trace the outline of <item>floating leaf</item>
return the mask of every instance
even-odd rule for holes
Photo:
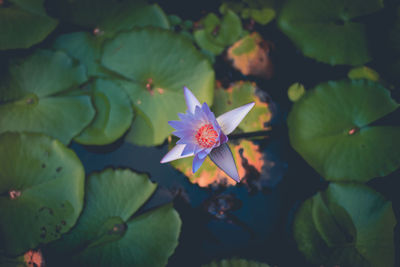
[[[0,255],[0,266],[5,267],[43,267],[44,265],[44,261],[43,256],[40,250],[29,250],[22,255],[15,258],[10,258]]]
[[[249,17],[251,17],[255,21],[260,24],[262,25],[266,25],[274,19],[276,15],[275,10],[271,8],[263,8],[261,9],[250,9],[249,12]]]
[[[250,34],[239,40],[231,46],[228,50],[228,59],[232,60],[234,68],[238,70],[244,75],[252,75],[264,77],[268,79],[272,77],[273,73],[273,66],[269,55],[272,45],[264,41],[258,33],[254,32],[255,33]]]
[[[294,236],[300,250],[310,262],[317,265],[332,266],[364,266],[381,267],[394,266],[394,240],[393,233],[396,222],[391,203],[383,198],[379,193],[363,185],[357,184],[330,184],[327,190],[318,194],[304,202],[296,215],[294,225]]]
[[[99,64],[101,57],[101,50],[104,40],[114,36],[117,32],[129,30],[135,27],[151,26],[165,28],[169,28],[169,23],[165,15],[158,5],[142,5],[135,3],[127,3],[122,5],[118,5],[119,8],[106,17],[101,19],[101,23],[95,24],[98,26],[93,30],[93,34],[89,34],[88,32],[77,32],[62,35],[55,40],[54,48],[63,50],[71,57],[78,60],[87,67],[89,77],[90,76],[97,76],[104,77],[111,76]]]
[[[387,175],[397,169],[400,165],[400,127],[384,126],[372,126],[373,122],[397,109],[399,105],[390,97],[390,92],[378,84],[364,80],[348,81],[342,81],[323,83],[308,92],[298,101],[294,105],[288,117],[289,136],[291,144],[298,153],[327,180],[336,181],[352,181],[365,182],[375,177]]]
[[[156,185],[149,180],[146,175],[141,175],[128,170],[116,170],[108,169],[100,173],[92,174],[88,179],[87,187],[86,204],[82,214],[74,228],[60,240],[47,246],[45,254],[49,256],[51,261],[59,262],[61,259],[68,262],[69,266],[165,266],[169,257],[177,246],[181,223],[179,216],[170,204],[138,215],[134,215],[138,210],[150,197],[156,189]]]
[[[192,169],[192,165],[193,157],[176,160],[171,162],[171,165],[186,175],[191,182],[197,184],[201,187],[207,187],[213,184],[235,185],[237,183],[232,179],[231,179],[208,158],[204,162],[197,172],[193,174]],[[259,150],[259,146],[249,141],[243,140],[236,144],[228,143],[233,155],[238,169],[239,177],[243,178],[246,174],[246,170],[244,165],[244,161],[249,165],[259,172],[261,172],[264,164],[264,159],[262,154]]]
[[[349,1],[319,0],[287,0],[283,5],[278,18],[278,24],[281,29],[296,45],[306,56],[316,59],[316,60],[334,65],[340,64],[361,65],[371,60],[371,56],[368,47],[366,32],[366,26],[357,20],[363,16],[371,14],[383,8],[383,1],[379,0],[368,0],[364,1],[354,0]]]
[[[13,62],[10,66],[10,73],[6,81],[0,87],[0,101],[4,102],[0,107],[0,132],[11,131],[22,131],[39,132],[44,133],[59,139],[65,144],[69,143],[71,139],[82,131],[91,121],[94,117],[95,111],[91,103],[89,96],[70,96],[60,94],[69,89],[76,87],[86,80],[85,69],[81,66],[76,66],[68,56],[61,52],[53,52],[44,50],[40,50],[21,62]]]
[[[143,128],[137,127],[135,119],[131,128],[136,134],[128,134],[127,140],[138,145],[152,145],[161,144],[167,136],[171,134],[172,130],[167,121],[177,119],[177,112],[184,112],[186,108],[183,92],[183,86],[189,87],[196,96],[203,102],[211,103],[214,83],[214,72],[208,60],[201,55],[188,40],[181,36],[165,30],[144,28],[118,35],[115,39],[105,44],[102,62],[104,66],[128,79],[120,82],[128,94],[142,122],[146,121],[149,127]]]
[[[240,19],[233,11],[227,10],[221,20],[213,13],[208,14],[201,22],[204,27],[205,28],[194,31],[194,37],[197,43],[201,48],[209,51],[217,55],[221,53],[228,46],[235,42],[240,36],[242,32],[242,27]]]
[[[83,166],[73,151],[67,148],[58,141],[44,135],[31,133],[2,133],[0,137],[0,233],[2,239],[0,249],[11,255],[18,255],[38,245],[58,239],[74,225],[82,209],[83,203],[84,171]]]
[[[103,145],[112,143],[123,135],[130,127],[133,117],[133,112],[131,103],[128,96],[122,88],[117,84],[111,81],[102,79],[98,79],[94,83],[92,94],[94,105],[97,111],[95,118],[91,124],[78,136],[74,138],[75,141],[82,144],[91,145]]]
[[[303,85],[299,83],[295,83],[291,85],[288,90],[288,96],[291,101],[294,102],[298,101],[304,94],[305,93],[305,89]]]
[[[230,110],[243,105],[254,101],[255,105],[253,108],[245,118],[239,125],[238,128],[245,132],[251,132],[253,131],[268,130],[269,128],[266,123],[270,122],[272,115],[268,103],[263,102],[257,94],[256,85],[250,82],[237,82],[226,90],[219,88],[215,90],[215,99],[214,104],[212,108],[213,112],[218,116]]]
[[[225,260],[217,261],[219,262],[214,261],[209,264],[204,265],[201,267],[269,267],[269,265],[267,264],[254,261],[252,261],[244,259],[223,259]]]
[[[69,56],[75,59],[80,61],[80,63],[86,66],[88,76],[94,76],[103,77],[107,76],[105,72],[99,63],[101,56],[101,48],[104,40],[104,36],[98,36],[90,34],[86,32],[76,32],[62,35],[57,38],[54,44],[54,46],[56,49],[65,51]]]
[[[57,21],[47,15],[43,6],[44,0],[8,0],[8,5],[7,6],[1,0],[0,5],[0,50],[14,49],[19,48],[28,48],[35,44],[40,42],[46,38],[56,27],[58,23]]]
[[[380,78],[378,73],[374,70],[366,66],[362,66],[360,67],[352,68],[348,73],[348,78],[353,80],[360,79],[365,79],[377,82],[379,79]]]
[[[58,16],[64,20],[92,29],[96,28],[103,32],[107,37],[121,31],[131,30],[136,26],[142,27],[145,26],[153,26],[168,29],[170,26],[167,16],[165,14],[157,4],[148,5],[143,1],[131,1],[109,0],[49,0],[49,6],[56,14]]]

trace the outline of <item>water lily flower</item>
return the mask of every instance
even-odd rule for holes
[[[177,130],[172,133],[180,139],[172,149],[162,158],[161,163],[169,162],[177,159],[194,156],[192,168],[194,174],[199,169],[207,156],[221,169],[229,176],[237,182],[241,182],[232,153],[227,143],[228,139],[227,135],[234,131],[235,129],[255,104],[254,102],[247,104],[227,112],[215,118],[215,116],[206,103],[201,104],[188,88],[184,86],[184,94],[188,110],[186,114],[178,113],[180,121],[169,121],[168,123]]]

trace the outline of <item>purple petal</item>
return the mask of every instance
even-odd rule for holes
[[[188,154],[184,156],[181,155],[186,145],[177,144],[177,145],[172,148],[161,160],[160,162],[162,163],[166,163],[177,159],[188,157],[194,155],[192,154]]]
[[[206,157],[205,157],[201,159],[197,156],[199,155],[195,155],[195,156],[193,160],[192,170],[194,174],[197,170],[198,170],[204,161]]]
[[[224,134],[227,135],[234,131],[235,129],[240,123],[247,114],[253,107],[256,104],[253,102],[248,104],[247,104],[227,112],[221,115],[217,118],[217,120]]]
[[[201,151],[196,155],[201,159],[205,158],[208,154],[206,150],[203,150]]]
[[[229,176],[237,182],[240,182],[240,179],[236,166],[232,153],[228,145],[225,143],[216,148],[213,149],[209,155],[210,159],[222,170]]]
[[[181,156],[192,155],[194,154],[195,146],[194,144],[187,144],[183,150]]]
[[[200,103],[190,90],[185,86],[184,89],[184,94],[187,107],[189,112],[193,114],[196,106],[201,106]]]

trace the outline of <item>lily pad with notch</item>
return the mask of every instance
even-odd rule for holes
[[[137,211],[150,197],[154,192],[157,186],[149,180],[146,175],[138,174],[128,170],[117,170],[107,169],[102,172],[92,174],[88,179],[86,194],[86,205],[81,216],[78,221],[76,227],[63,237],[63,239],[48,245],[44,251],[50,262],[59,262],[62,258],[66,265],[90,266],[165,266],[169,256],[171,256],[177,245],[181,222],[178,214],[170,204],[136,215]]]
[[[84,172],[83,166],[74,152],[66,147],[60,142],[42,134],[30,133],[2,133],[0,137],[0,232],[1,239],[0,250],[11,256],[18,256],[27,250],[60,238],[62,234],[67,232],[76,222],[83,206]]]
[[[186,108],[183,92],[183,87],[187,85],[202,102],[212,103],[214,82],[214,72],[208,60],[184,37],[166,30],[151,28],[142,28],[117,35],[114,39],[105,43],[103,56],[101,61],[103,66],[123,76],[125,80],[118,81],[126,90],[135,108],[137,116],[141,118],[140,123],[146,122],[149,127],[141,128],[137,127],[135,118],[132,127],[132,131],[140,132],[136,134],[128,134],[127,140],[138,145],[157,145],[162,143],[171,133],[173,129],[168,125],[167,121],[177,119],[177,112],[185,112]]]
[[[79,85],[87,80],[85,70],[82,65],[77,65],[64,53],[59,51],[55,52],[44,50],[39,50],[32,55],[21,61],[15,61],[9,65],[9,73],[4,83],[0,84],[0,102],[4,102],[0,105],[0,132],[11,131],[15,131],[19,132],[24,131],[44,133],[60,140],[65,144],[68,144],[72,138],[78,134],[91,122],[95,115],[95,111],[93,107],[89,96],[81,95],[72,96],[65,93],[78,88]]]
[[[90,125],[79,135],[74,138],[76,142],[87,145],[104,145],[112,143],[122,136],[129,128],[132,122],[133,116],[133,111],[131,102],[125,91],[117,84],[109,80],[102,79],[98,79],[94,81],[91,93],[94,105],[97,111],[94,119]]]
[[[208,14],[201,22],[204,28],[196,30],[193,34],[197,44],[203,49],[207,50],[211,52],[216,55],[220,54],[224,49],[238,40],[242,32],[242,26],[240,18],[231,10],[227,9],[221,20],[217,15],[213,13]]]
[[[55,29],[58,24],[57,20],[47,15],[43,5],[44,0],[9,0],[0,2],[0,50],[23,48],[28,48],[37,43],[42,41]]]
[[[399,105],[390,96],[390,92],[378,83],[362,80],[347,81],[342,80],[319,84],[312,90],[307,91],[303,97],[295,103],[288,117],[289,137],[292,146],[310,165],[326,179],[332,181],[350,181],[365,182],[375,177],[385,176],[400,167],[400,126],[373,125],[374,122],[397,109]]]
[[[280,28],[295,44],[306,56],[313,58],[319,61],[333,65],[342,64],[357,65],[361,65],[371,60],[371,54],[368,45],[366,25],[359,20],[364,16],[375,13],[383,8],[383,1],[379,0],[351,0],[347,1],[343,0],[339,1],[331,0],[289,0],[284,3],[281,9],[278,19],[278,24]]]
[[[378,193],[365,185],[357,184],[342,184],[330,184],[327,190],[319,193],[304,202],[296,214],[293,228],[294,236],[300,250],[310,262],[317,265],[332,266],[364,266],[381,267],[394,266],[394,238],[393,233],[396,222],[391,203]]]

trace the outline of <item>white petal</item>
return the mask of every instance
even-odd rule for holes
[[[160,163],[166,163],[177,159],[184,158],[191,156],[193,156],[193,153],[182,156],[181,155],[186,145],[184,144],[178,144],[172,148],[161,160]]]
[[[229,147],[226,143],[225,143],[220,146],[216,148],[213,149],[209,155],[210,159],[222,170],[229,176],[237,182],[240,182],[240,179],[232,153]]]
[[[184,89],[184,94],[187,107],[189,112],[193,114],[194,114],[195,108],[197,106],[201,107],[201,105],[199,101],[198,100],[189,89],[185,86]]]
[[[222,132],[226,135],[227,135],[234,131],[235,129],[240,123],[247,114],[253,107],[256,104],[253,102],[248,104],[247,104],[227,112],[221,115],[217,118],[218,124],[220,125]]]

